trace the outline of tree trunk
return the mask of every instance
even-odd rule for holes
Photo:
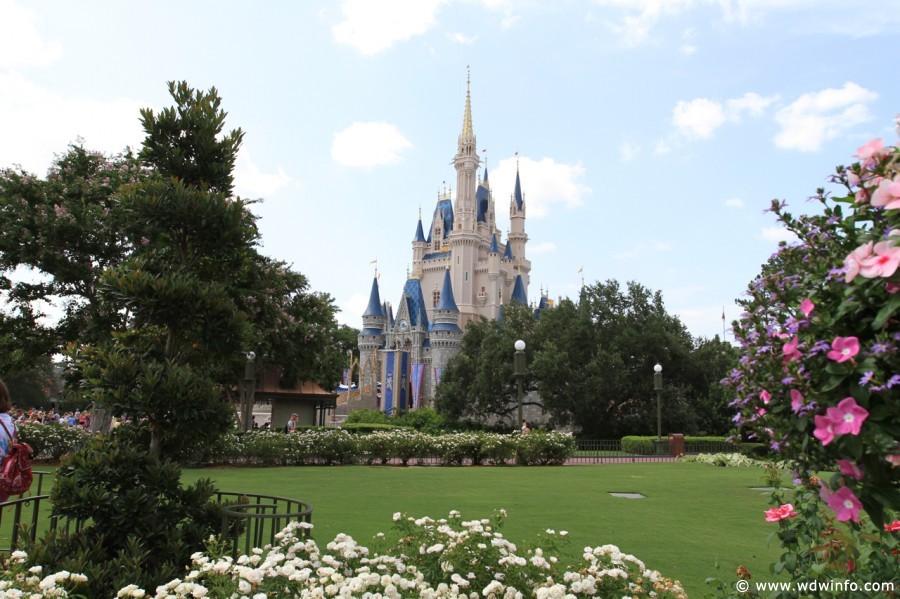
[[[162,435],[156,424],[151,423],[150,428],[151,440],[150,438],[149,454],[158,460],[161,458],[162,448]]]

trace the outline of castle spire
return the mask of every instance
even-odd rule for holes
[[[464,141],[474,140],[474,135],[472,121],[470,87],[470,72],[467,66],[467,87],[465,107],[462,129],[461,136],[460,135],[461,141],[466,140]]]

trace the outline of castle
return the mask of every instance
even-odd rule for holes
[[[363,327],[358,337],[360,378],[360,407],[377,408],[389,413],[428,405],[449,359],[458,351],[463,331],[468,323],[482,316],[491,319],[502,318],[503,303],[516,302],[526,304],[531,265],[526,256],[527,236],[525,232],[526,209],[517,167],[515,186],[509,205],[510,222],[506,242],[502,244],[486,166],[480,179],[478,173],[480,165],[472,122],[470,86],[467,80],[464,115],[453,164],[457,173],[455,203],[447,192],[440,194],[426,235],[420,214],[412,244],[412,266],[395,314],[391,305],[381,302],[377,276],[373,279],[368,305],[363,315]]]

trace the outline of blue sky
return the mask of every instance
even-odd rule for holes
[[[0,0],[0,167],[16,164],[43,176],[53,156],[79,137],[88,148],[113,153],[141,144],[138,108],[169,106],[166,81],[184,79],[197,88],[217,87],[229,114],[226,126],[247,132],[235,175],[238,195],[257,199],[264,253],[287,262],[336,299],[341,321],[359,328],[377,258],[383,299],[398,303],[406,275],[419,209],[429,219],[438,193],[456,182],[451,163],[462,121],[468,66],[470,70],[474,130],[487,163],[503,231],[518,156],[527,212],[528,256],[533,262],[530,300],[547,288],[551,297],[576,296],[582,281],[633,280],[662,293],[667,305],[697,337],[721,334],[723,308],[729,322],[740,314],[735,302],[785,234],[764,210],[773,198],[785,199],[797,213],[814,208],[805,202],[839,164],[849,164],[857,147],[875,136],[896,144],[894,118],[900,111],[900,84],[893,58],[900,18],[899,0],[596,0],[592,2],[507,0],[347,0],[343,2],[119,1]]]

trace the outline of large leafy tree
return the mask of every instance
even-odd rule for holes
[[[125,308],[129,316],[128,329],[114,334],[110,342],[82,348],[77,353],[87,388],[95,400],[118,411],[127,411],[145,417],[150,433],[149,453],[159,458],[165,445],[176,446],[213,437],[231,425],[231,409],[218,383],[223,369],[245,345],[249,329],[247,315],[234,303],[235,278],[251,269],[258,229],[244,201],[232,196],[234,162],[244,133],[239,130],[223,133],[225,115],[217,90],[195,91],[184,82],[168,84],[175,105],[156,113],[149,109],[141,110],[141,120],[147,136],[138,157],[155,172],[147,180],[123,188],[120,199],[128,236],[136,251],[127,261],[103,271],[100,288],[107,303]]]
[[[490,417],[506,419],[514,418],[517,407],[517,384],[513,374],[513,357],[515,341],[522,338],[530,348],[536,323],[533,312],[525,306],[515,303],[504,306],[503,321],[490,321],[483,319],[470,323],[462,339],[460,350],[451,360],[442,376],[441,383],[438,387],[435,400],[436,409],[451,418],[481,421]],[[529,373],[523,382],[526,390],[534,388],[533,376]],[[524,400],[525,404],[536,402]]]
[[[528,358],[526,389],[539,391],[532,401],[541,404],[555,425],[569,426],[585,437],[614,438],[626,434],[652,434],[657,430],[656,401],[653,386],[653,365],[664,364],[664,388],[663,429],[667,432],[724,433],[730,424],[722,409],[727,400],[719,382],[736,362],[736,352],[726,343],[717,340],[694,340],[679,319],[667,312],[661,295],[631,281],[623,288],[614,280],[585,287],[577,303],[566,298],[552,309],[542,311],[538,321],[527,307],[507,307],[504,322],[480,321],[469,326],[463,338],[461,351],[452,359],[437,391],[436,407],[450,417],[476,419],[510,416],[516,408],[516,389],[512,369],[512,346],[518,337],[526,341]]]
[[[124,324],[124,314],[111,305],[102,303],[97,282],[103,269],[120,264],[133,250],[123,232],[123,221],[115,194],[121,185],[144,179],[146,172],[130,152],[111,157],[87,150],[77,143],[55,159],[44,179],[20,169],[10,168],[0,170],[0,220],[4,233],[0,238],[0,285],[9,303],[8,311],[0,316],[0,370],[9,376],[28,371],[46,357],[60,352],[68,343],[76,340],[97,341]],[[48,302],[56,305],[61,315],[47,309]]]

